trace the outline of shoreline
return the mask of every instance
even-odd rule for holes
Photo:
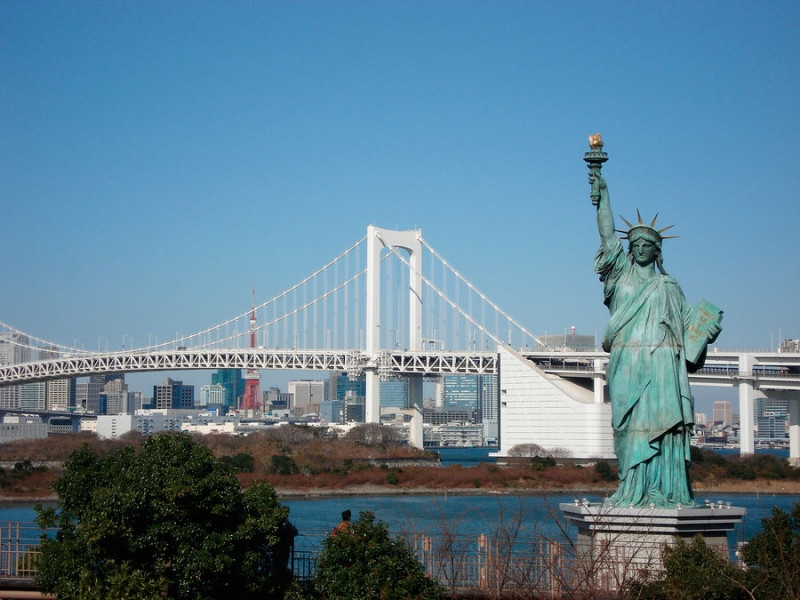
[[[588,495],[607,495],[614,489],[607,487],[553,487],[531,488],[451,488],[419,487],[399,488],[372,484],[366,485],[344,486],[340,488],[294,488],[274,487],[278,499],[324,498],[333,497],[376,496],[523,496],[573,495],[577,497]],[[800,496],[800,483],[792,481],[775,481],[771,483],[782,483],[790,485],[759,485],[742,485],[738,482],[693,488],[696,496],[715,494],[757,495],[772,496]],[[59,501],[55,493],[41,496],[0,496],[0,506],[16,504],[51,504]]]

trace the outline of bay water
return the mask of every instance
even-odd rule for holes
[[[476,489],[476,493],[462,493],[338,495],[309,494],[305,496],[289,496],[280,499],[290,510],[290,519],[299,532],[295,547],[304,550],[315,550],[340,520],[342,511],[349,509],[356,520],[361,511],[372,511],[377,519],[385,523],[391,534],[409,538],[422,534],[437,537],[445,535],[463,539],[476,539],[482,532],[490,537],[514,531],[519,537],[542,536],[552,540],[562,537],[564,532],[575,534],[566,524],[558,509],[559,503],[575,501],[573,494],[490,493]],[[780,482],[776,480],[768,490],[753,489],[751,493],[706,494],[696,491],[696,499],[701,506],[706,500],[713,502],[731,502],[733,506],[747,508],[747,513],[743,521],[729,537],[731,544],[748,540],[761,529],[761,519],[768,517],[773,505],[789,512],[800,496],[780,493]],[[458,464],[468,467],[483,462],[494,462],[488,455],[492,449],[447,449],[440,453],[443,465]],[[0,526],[10,522],[33,522],[36,516],[32,503],[9,504],[0,504]],[[593,502],[603,501],[603,496],[589,494],[580,497]]]

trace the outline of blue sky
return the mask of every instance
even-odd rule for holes
[[[118,347],[126,334],[143,345],[146,338],[203,329],[247,309],[253,283],[259,295],[274,296],[330,260],[363,236],[369,223],[392,229],[422,228],[424,239],[501,307],[533,331],[601,332],[608,317],[592,262],[598,241],[583,157],[589,133],[602,132],[610,158],[604,169],[615,213],[634,220],[637,207],[646,219],[655,214],[681,238],[665,241],[665,264],[692,303],[705,297],[725,310],[721,349],[768,349],[782,337],[800,337],[798,255],[797,141],[800,137],[800,4],[792,1],[762,2],[45,2],[5,0],[0,6],[0,197],[3,208],[0,320],[58,343],[94,346],[101,335]]]

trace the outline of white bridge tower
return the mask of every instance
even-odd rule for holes
[[[395,231],[383,229],[370,225],[367,234],[366,311],[366,352],[370,359],[370,366],[365,370],[366,396],[366,410],[365,419],[367,423],[380,423],[380,379],[379,368],[381,364],[380,331],[380,254],[382,248],[399,248],[409,252],[409,337],[407,349],[411,351],[422,351],[422,235],[420,230]],[[422,375],[410,375],[409,380],[409,406],[412,416],[410,436],[411,446],[422,447]]]

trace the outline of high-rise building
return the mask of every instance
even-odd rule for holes
[[[153,404],[152,408],[160,410],[167,409],[190,409],[194,408],[194,385],[184,385],[182,381],[178,381],[165,377],[162,385],[153,386]]]
[[[224,386],[218,383],[212,385],[207,384],[201,387],[200,400],[198,405],[199,407],[220,406],[224,406],[226,390]]]
[[[107,380],[103,387],[103,391],[101,394],[101,412],[98,414],[124,414],[134,412],[129,396],[128,387],[124,381],[124,377],[115,377]]]
[[[299,415],[308,412],[318,412],[320,404],[325,400],[325,382],[312,380],[297,380],[288,382],[288,390],[292,397],[292,404],[290,408]]]
[[[713,406],[713,422],[717,424],[730,425],[733,423],[732,414],[732,407],[730,401],[714,401]]]
[[[245,380],[240,369],[221,369],[212,374],[211,379],[211,385],[217,384],[222,385],[225,389],[225,393],[224,406],[230,408],[239,408],[245,389]]]
[[[787,434],[786,427],[789,411],[789,401],[781,398],[759,398],[756,402],[756,437],[766,439],[780,439],[785,438]]]
[[[76,385],[76,391],[75,402],[76,408],[81,409],[94,414],[102,414],[100,411],[100,396],[104,384],[87,381],[88,382],[78,382]]]
[[[331,391],[330,398],[337,400],[344,401],[346,397],[354,398],[365,398],[366,394],[366,379],[363,375],[351,380],[347,374],[339,372],[333,372],[331,375]]]
[[[0,365],[10,365],[17,364],[28,361],[30,358],[29,338],[23,334],[15,333],[0,333]],[[19,385],[0,387],[0,408],[11,409],[18,409],[20,406],[20,394],[21,390]]]
[[[380,401],[380,407],[408,408],[409,386],[409,380],[405,377],[395,378],[384,381],[380,381],[379,387]]]
[[[65,412],[75,405],[76,393],[76,379],[72,378],[68,378],[49,381],[47,385],[47,410],[59,412]]]
[[[443,396],[443,404],[445,409],[461,409],[467,411],[474,416],[470,418],[470,421],[476,419],[479,406],[479,399],[478,376],[474,375],[446,375],[442,378]]]
[[[272,411],[275,410],[288,410],[291,405],[292,395],[288,392],[282,392],[278,387],[272,387],[262,393],[264,399],[263,404],[266,410]]]
[[[23,384],[19,386],[19,408],[23,410],[40,411],[46,410],[46,390],[47,386],[46,382],[33,382]]]
[[[477,376],[477,383],[479,398],[479,404],[480,412],[478,416],[478,421],[484,423],[497,423],[499,420],[499,388],[497,384],[497,376],[485,374]]]

